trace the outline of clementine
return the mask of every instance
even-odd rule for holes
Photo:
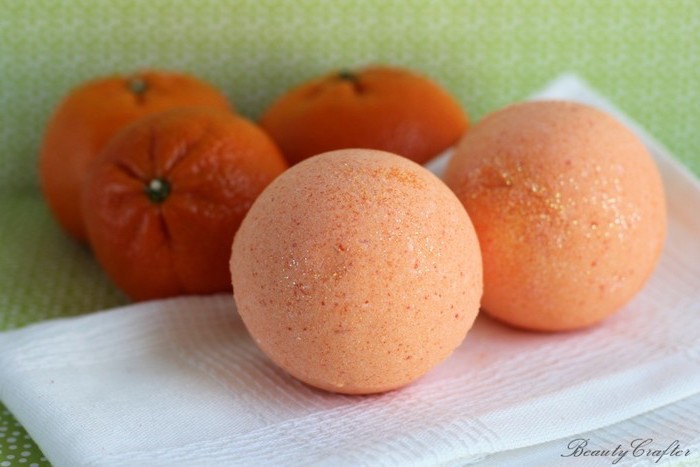
[[[88,166],[105,144],[119,129],[143,116],[178,107],[193,106],[203,106],[231,110],[226,97],[215,87],[193,76],[171,72],[155,71],[145,71],[129,76],[111,76],[87,82],[70,91],[54,112],[47,125],[40,151],[39,166],[39,175],[41,187],[52,214],[65,231],[77,240],[85,241],[86,234],[80,210],[80,198],[81,186]]]
[[[192,108],[173,110],[145,117],[122,130],[108,143],[89,169],[82,196],[83,214],[90,242],[97,260],[116,285],[130,298],[137,301],[186,294],[203,294],[231,290],[228,260],[234,235],[255,198],[287,165],[273,141],[254,124],[229,112]]]
[[[274,139],[289,162],[293,164],[313,155],[336,149],[351,148],[379,149],[396,153],[420,163],[424,163],[458,141],[468,128],[468,116],[458,102],[433,80],[402,68],[378,66],[355,71],[337,71],[301,84],[283,95],[266,110],[260,120],[261,125]]]

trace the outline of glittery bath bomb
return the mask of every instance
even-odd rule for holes
[[[481,307],[491,316],[517,327],[546,331],[572,330],[592,325],[617,311],[642,288],[658,261],[664,240],[666,219],[665,200],[661,180],[653,161],[643,145],[631,131],[604,112],[574,102],[543,101],[516,104],[487,116],[459,143],[443,177],[464,204],[474,224],[482,249],[484,269],[484,294]]]
[[[333,392],[360,394],[383,392],[405,386],[448,357],[463,340],[478,313],[482,289],[482,266],[478,241],[470,219],[459,200],[441,180],[416,163],[390,153],[372,150],[350,149],[324,153],[301,162],[277,178],[256,200],[234,238],[231,261],[234,295],[240,316],[255,342],[276,364],[307,384]]]

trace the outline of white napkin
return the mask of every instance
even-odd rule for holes
[[[612,464],[613,457],[565,457],[568,442],[581,437],[591,440],[588,449],[624,447],[637,438],[654,438],[652,447],[663,449],[676,439],[691,455],[673,458],[687,461],[700,450],[700,248],[700,184],[647,135],[640,133],[653,153],[664,178],[669,207],[668,238],[659,267],[644,290],[620,312],[593,329],[565,334],[540,334],[514,330],[481,315],[465,341],[449,359],[416,383],[395,392],[372,396],[343,396],[318,391],[299,383],[271,364],[247,335],[230,296],[190,297],[139,304],[68,319],[55,320],[0,334],[0,398],[39,444],[49,460],[57,466],[100,465],[459,465],[481,460],[485,465],[521,465],[520,460],[542,465],[584,465],[583,460]],[[608,104],[571,75],[554,82],[543,95],[587,102],[612,110]],[[631,452],[626,459],[650,462],[648,457],[634,457]]]

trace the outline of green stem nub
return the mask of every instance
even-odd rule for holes
[[[145,79],[139,76],[133,76],[128,80],[127,84],[130,91],[139,96],[144,94],[148,88],[147,83]]]
[[[341,69],[338,74],[338,78],[342,80],[353,81],[353,82],[357,80],[357,75],[353,72],[351,70],[345,69]]]
[[[168,181],[161,178],[155,178],[151,179],[146,188],[145,191],[150,201],[157,204],[163,203],[168,197],[170,193],[171,189],[170,183]]]

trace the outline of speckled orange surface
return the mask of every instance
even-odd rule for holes
[[[657,262],[664,241],[666,216],[663,190],[657,169],[643,145],[631,132],[607,114],[580,104],[550,101],[516,104],[487,116],[461,141],[445,173],[445,180],[463,202],[473,221],[481,244],[484,261],[484,309],[494,317],[520,327],[551,331],[581,328],[597,322],[616,311],[641,289]]]
[[[376,393],[398,388],[416,379],[450,355],[462,341],[477,315],[482,289],[481,257],[474,229],[461,203],[443,182],[421,166],[391,153],[358,149],[336,151],[317,156],[300,163],[278,177],[255,202],[234,240],[231,264],[235,300],[244,323],[261,349],[275,362],[303,382],[331,391],[346,393]]]

